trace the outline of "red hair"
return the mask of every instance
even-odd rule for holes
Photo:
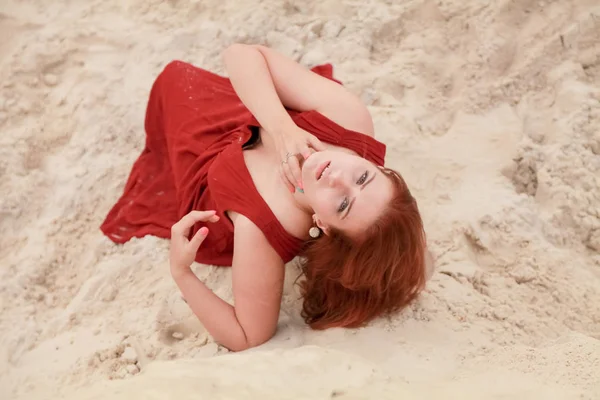
[[[392,169],[382,168],[383,172],[392,180],[394,188],[393,198],[377,220],[367,230],[360,243],[335,230],[310,242],[301,254],[301,267],[305,279],[300,282],[303,304],[302,316],[312,329],[324,329],[332,327],[360,327],[376,317],[402,309],[414,299],[425,285],[426,277],[426,262],[425,257],[426,243],[422,220],[416,202],[402,177]]]

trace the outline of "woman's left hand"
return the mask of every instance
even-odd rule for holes
[[[219,218],[214,210],[208,211],[198,211],[194,210],[183,217],[171,227],[171,233],[170,260],[171,273],[175,274],[187,271],[195,259],[197,251],[199,247],[207,236],[209,231],[207,227],[203,227],[198,230],[191,240],[187,240],[190,230],[194,224],[201,221],[208,222],[217,222]]]
[[[303,189],[300,164],[298,157],[308,158],[313,151],[322,151],[326,149],[320,140],[316,136],[295,125],[291,128],[281,132],[275,136],[275,146],[280,158],[280,172],[282,179],[292,193],[294,193],[296,187]]]

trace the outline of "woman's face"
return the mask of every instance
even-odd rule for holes
[[[353,237],[358,236],[374,222],[392,198],[393,192],[393,186],[391,180],[375,165],[367,160],[357,156],[338,151],[327,150],[314,153],[306,159],[302,166],[302,181],[306,198],[314,211],[314,219],[318,226],[327,234],[330,227],[334,227]]]

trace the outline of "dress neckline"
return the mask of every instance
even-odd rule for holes
[[[233,148],[235,152],[239,167],[239,173],[243,175],[243,179],[249,181],[249,187],[255,197],[260,200],[262,207],[270,219],[261,224],[263,227],[269,225],[274,225],[275,229],[289,238],[298,249],[305,243],[305,240],[297,237],[288,232],[277,218],[269,205],[260,194],[256,186],[244,159],[243,152],[243,143],[250,138],[251,134],[250,130],[250,126],[261,126],[252,114],[250,119],[242,128],[245,137],[233,144]],[[328,132],[335,132],[335,135],[330,136],[332,140],[325,140],[339,146],[342,140],[348,140],[348,144],[355,143],[365,143],[367,147],[378,146],[382,146],[385,150],[385,145],[378,141],[373,137],[358,131],[347,129],[328,118],[316,110],[310,110],[302,112],[294,112],[290,113],[293,119],[300,118],[309,123],[315,116],[322,123],[330,128]],[[360,154],[359,148],[352,148],[353,146],[347,147],[361,157],[368,159],[376,164],[383,165],[383,158],[374,160],[369,158],[367,154]]]
[[[261,207],[268,213],[268,221],[266,221],[261,225],[265,226],[271,224],[275,224],[276,229],[286,234],[291,239],[296,242],[298,246],[302,245],[306,240],[297,237],[288,232],[277,218],[269,205],[260,194],[246,164],[243,154],[242,142],[234,143],[233,147],[236,154],[236,158],[238,161],[240,173],[243,175],[243,179],[249,182],[249,187],[252,192],[252,195],[259,199],[262,205]],[[260,213],[264,217],[263,213]]]

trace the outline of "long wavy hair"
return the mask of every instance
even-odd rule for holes
[[[299,281],[303,302],[302,317],[312,329],[324,329],[332,327],[359,327],[379,316],[389,314],[402,309],[412,301],[424,287],[426,279],[426,241],[422,221],[417,204],[401,175],[391,169],[381,168],[393,183],[394,191],[393,198],[379,217],[367,230],[360,242],[353,240],[339,231],[331,230],[329,235],[324,235],[308,243],[301,254],[300,263],[304,279]]]

